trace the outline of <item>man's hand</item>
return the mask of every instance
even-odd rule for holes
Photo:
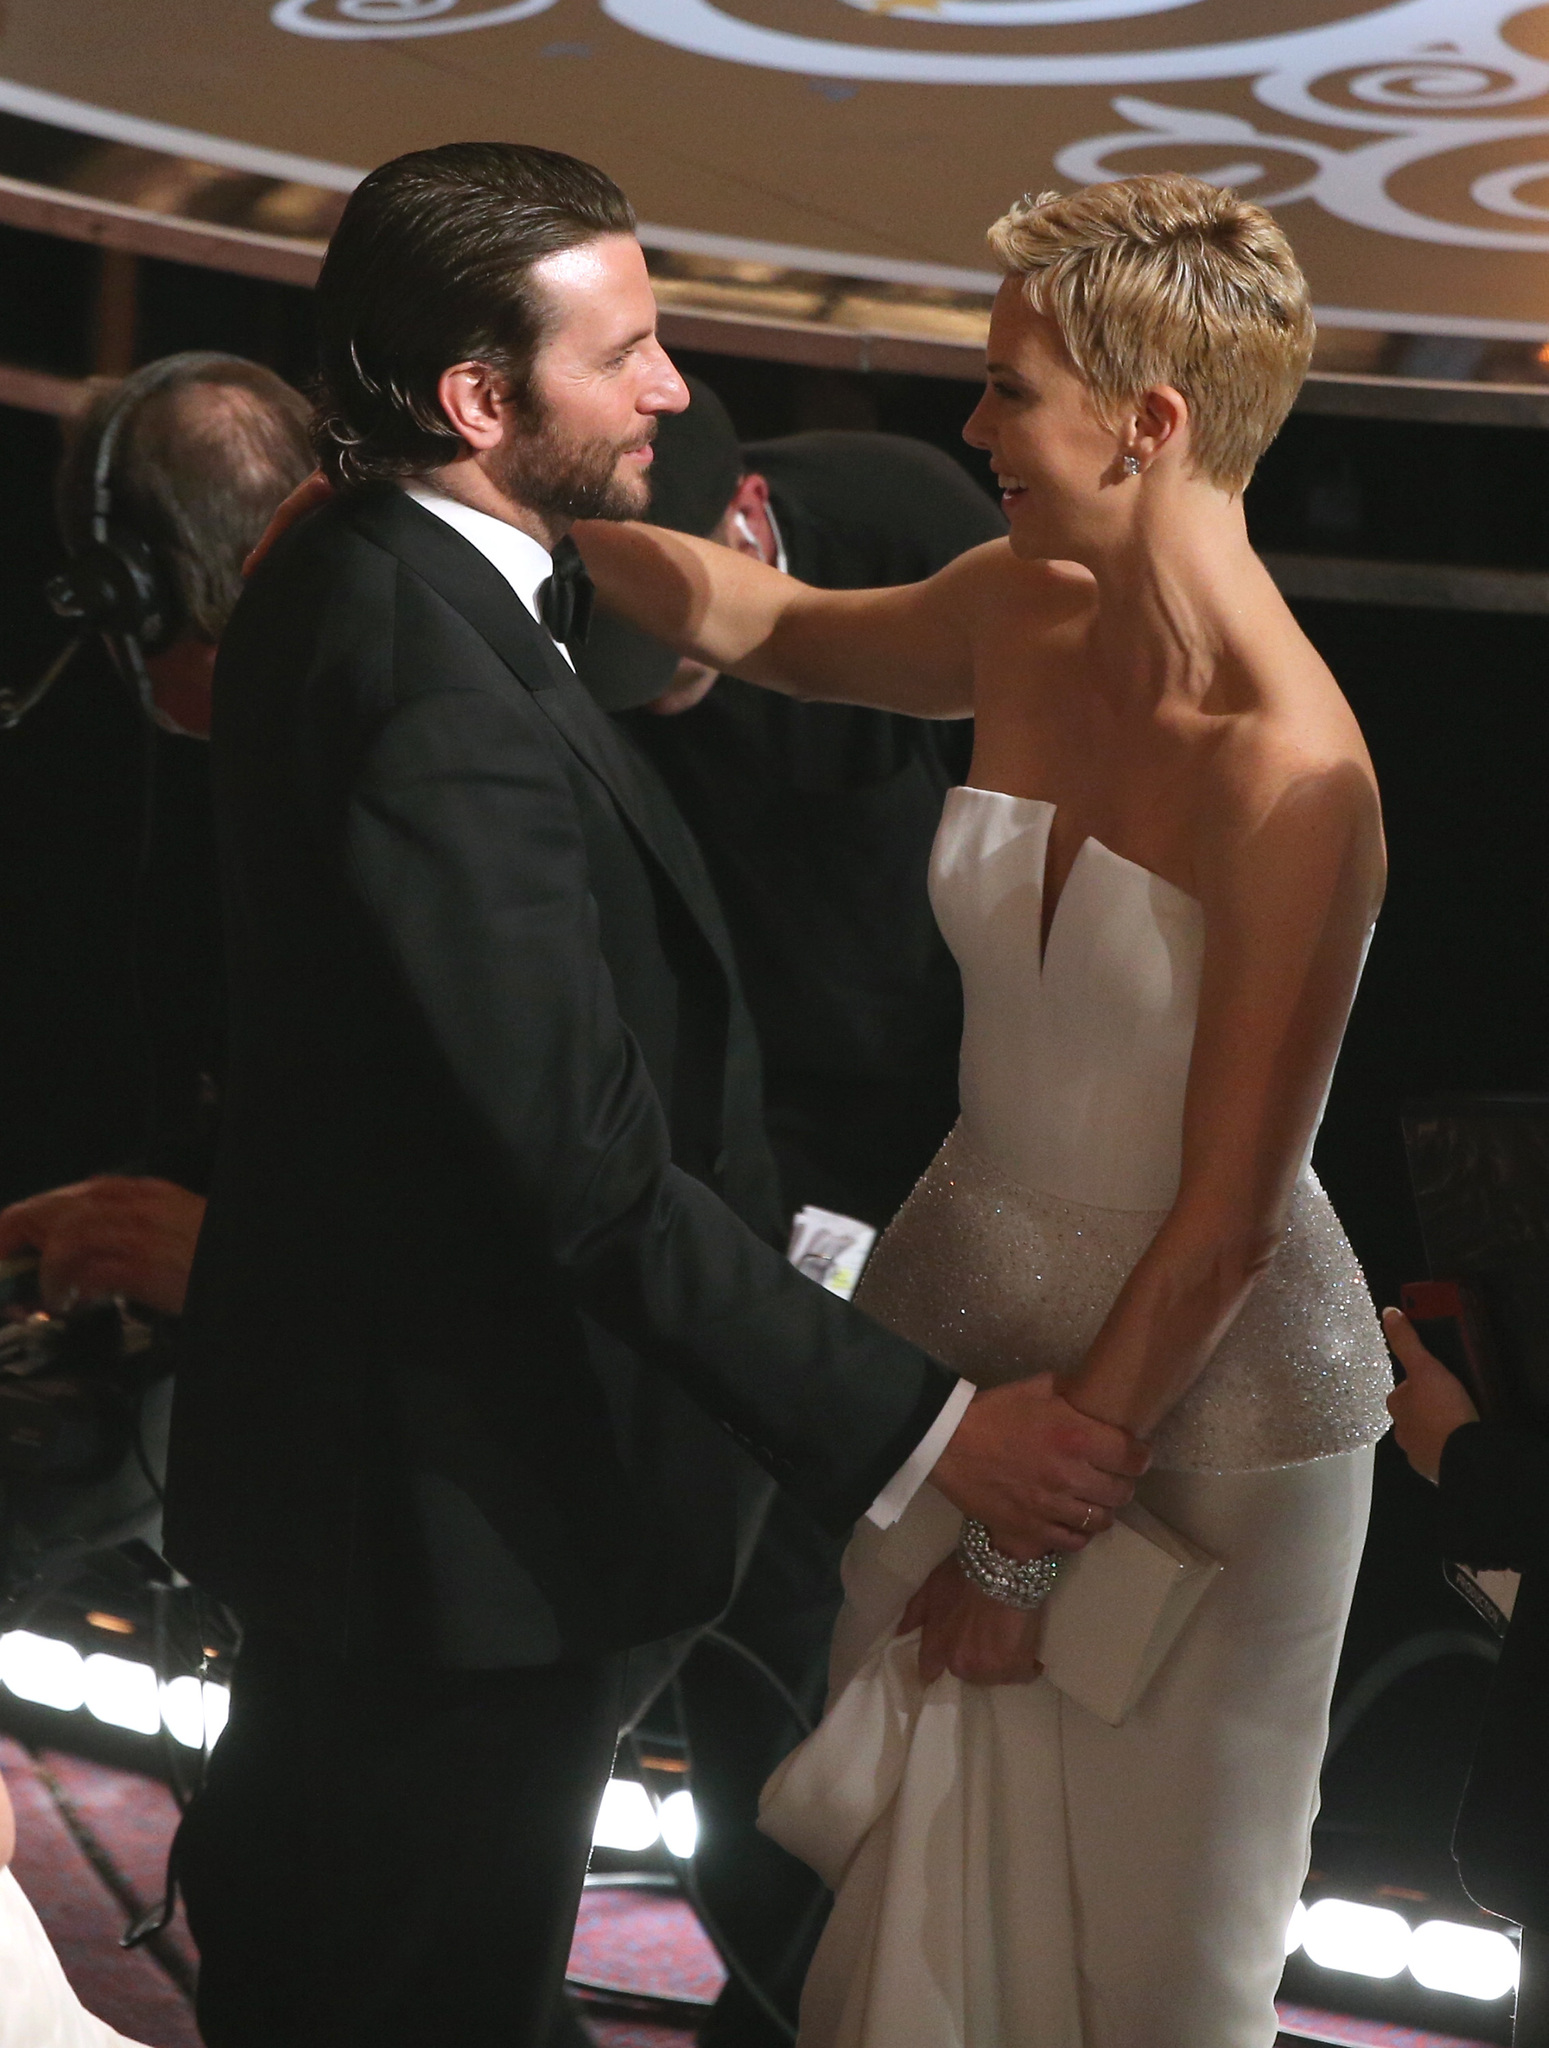
[[[1043,1618],[1041,1609],[1023,1612],[992,1600],[967,1582],[953,1556],[940,1563],[912,1597],[897,1628],[898,1635],[920,1628],[919,1669],[922,1682],[928,1685],[945,1670],[965,1682],[977,1684],[1023,1683],[1039,1677],[1043,1668],[1038,1658]]]
[[[0,1211],[0,1259],[31,1249],[39,1255],[39,1287],[43,1306],[53,1311],[66,1310],[79,1302],[120,1296],[168,1316],[182,1313],[192,1261],[205,1211],[204,1199],[172,1183],[155,1178],[104,1176],[34,1196]]]
[[[1387,1308],[1382,1317],[1384,1333],[1406,1376],[1387,1399],[1387,1407],[1394,1420],[1394,1436],[1415,1471],[1437,1483],[1443,1449],[1455,1429],[1479,1419],[1476,1407],[1460,1381],[1423,1346],[1409,1318],[1396,1308]]]
[[[1057,1392],[1054,1377],[1048,1373],[980,1393],[972,1400],[931,1475],[931,1483],[965,1514],[986,1523],[998,1548],[1022,1558],[1080,1550],[1091,1537],[1112,1524],[1114,1512],[1132,1499],[1135,1482],[1149,1466],[1150,1450],[1116,1426],[1084,1416]]]

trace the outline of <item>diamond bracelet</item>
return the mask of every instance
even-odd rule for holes
[[[966,1517],[957,1548],[957,1558],[969,1582],[994,1601],[1022,1611],[1031,1611],[1039,1607],[1053,1591],[1063,1558],[1059,1551],[1024,1562],[996,1549],[983,1522]]]

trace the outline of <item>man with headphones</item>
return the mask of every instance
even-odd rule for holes
[[[103,647],[146,722],[145,822],[133,914],[145,1066],[151,1079],[143,1162],[158,1172],[106,1174],[30,1197],[0,1212],[0,1258],[36,1252],[42,1300],[49,1308],[116,1294],[161,1314],[178,1314],[204,1209],[201,1195],[221,1034],[219,937],[205,756],[159,734],[208,737],[211,678],[218,641],[242,587],[242,564],[277,506],[312,466],[306,402],[274,373],[243,358],[212,352],[187,352],[152,362],[98,393],[70,436],[56,483],[56,514],[69,561],[46,593],[54,610],[76,628],[75,639],[28,691],[0,693],[0,726],[15,726],[94,644]]]

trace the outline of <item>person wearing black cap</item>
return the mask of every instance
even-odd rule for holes
[[[699,841],[723,905],[764,1059],[766,1118],[787,1218],[810,1204],[880,1228],[900,1206],[954,1119],[962,1001],[956,967],[936,928],[925,890],[928,855],[947,787],[966,778],[973,728],[841,705],[796,703],[685,660],[600,612],[580,664],[581,676],[655,764]],[[702,2048],[760,2048],[788,2040],[802,1981],[826,1914],[827,1896],[814,1874],[756,1831],[758,1789],[801,1728],[751,1654],[814,1720],[822,1708],[842,1546],[797,1506],[777,1495],[730,1610],[686,1662],[678,1683],[701,1831],[693,1867],[698,1901],[735,1970],[700,2038]],[[701,380],[689,378],[692,405],[659,425],[651,519],[718,541],[825,588],[858,588],[923,579],[969,548],[1005,533],[1000,511],[951,458],[924,443],[880,433],[810,432],[741,447],[722,402]]]
[[[881,1227],[898,1209],[954,1118],[961,1003],[956,967],[935,926],[925,891],[927,857],[947,787],[967,776],[972,724],[922,721],[859,707],[796,702],[684,661],[602,614],[587,646],[582,677],[654,762],[700,842],[725,910],[765,1061],[767,1119],[788,1216],[810,1202]],[[653,485],[653,522],[722,541],[822,588],[861,588],[919,580],[1006,529],[999,510],[948,455],[900,435],[811,432],[739,447],[724,406],[704,383],[690,379],[694,403],[661,427]]]

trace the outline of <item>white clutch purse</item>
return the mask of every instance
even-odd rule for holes
[[[1135,1502],[1122,1510],[1114,1524],[1063,1565],[1056,1585],[1045,1604],[1041,1656],[1046,1678],[1064,1694],[1110,1725],[1119,1726],[1134,1707],[1221,1565]]]

